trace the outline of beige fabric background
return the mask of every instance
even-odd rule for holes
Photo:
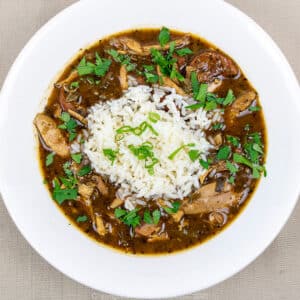
[[[0,300],[7,300],[21,299],[26,300],[53,300],[110,300],[119,298],[94,291],[69,279],[47,264],[40,256],[36,254],[20,234],[9,217],[0,197]],[[278,237],[266,251],[253,263],[244,270],[232,278],[210,289],[180,298],[185,300],[189,299],[210,300],[235,300],[239,299],[248,300],[256,299],[271,300],[283,299],[292,300],[300,299],[300,206],[298,205],[290,219]],[[71,0],[0,0],[0,86],[1,86],[9,68],[16,56],[27,41],[40,26],[62,9],[75,1]],[[288,58],[296,74],[300,79],[300,61],[299,57],[300,43],[300,0],[229,0],[229,2],[238,7],[253,18],[274,38]]]

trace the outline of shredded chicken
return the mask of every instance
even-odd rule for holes
[[[114,199],[110,205],[110,209],[111,208],[113,209],[118,207],[121,206],[124,202],[125,201],[121,199],[117,197],[117,198]]]
[[[127,73],[126,66],[122,65],[121,65],[120,69],[120,73],[119,77],[121,89],[123,90],[127,90],[128,88]]]
[[[104,236],[106,233],[106,231],[103,220],[101,216],[97,214],[95,214],[95,222],[97,231],[100,236]]]
[[[86,125],[88,124],[87,120],[80,114],[75,111],[71,109],[68,109],[68,113],[74,118],[76,119],[83,124]]]
[[[99,174],[97,177],[97,188],[102,195],[107,196],[108,196],[109,192],[109,190],[107,186],[104,182],[101,176]]]
[[[69,157],[70,153],[69,145],[68,145],[65,137],[57,126],[54,120],[50,117],[44,114],[40,113],[35,118],[34,123],[38,131],[46,145],[54,151],[58,156],[65,157]]]
[[[159,235],[156,234],[152,236],[147,239],[147,242],[151,242],[149,243],[153,242],[164,241],[169,240],[169,237],[167,232],[165,232]]]
[[[162,85],[168,87],[174,88],[176,92],[177,93],[183,96],[187,96],[187,95],[183,90],[183,89],[179,87],[176,83],[169,78],[162,75],[161,71],[160,70],[159,66],[157,66],[157,74],[162,77],[162,81],[163,81]]]
[[[61,81],[56,84],[58,86],[62,86],[66,84],[70,84],[73,81],[79,77],[79,75],[77,71],[78,70],[73,70],[75,71],[72,71],[68,77]]]
[[[178,210],[176,213],[172,214],[171,215],[174,221],[176,222],[180,222],[180,221],[184,215],[184,212],[182,210]]]
[[[232,124],[235,120],[237,116],[238,117],[240,113],[248,108],[255,99],[257,95],[256,94],[254,91],[249,91],[236,98],[236,99],[232,104],[230,108],[229,116],[229,120]]]
[[[222,172],[227,170],[226,164],[225,161],[219,161],[219,162],[210,167],[199,177],[200,183],[203,184],[208,175],[214,170],[217,174],[217,172]]]

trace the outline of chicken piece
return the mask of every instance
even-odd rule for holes
[[[159,66],[157,66],[157,74],[162,77],[163,81],[162,86],[170,87],[175,89],[176,93],[181,95],[183,96],[187,96],[187,94],[173,81],[169,78],[168,77],[164,77],[161,72]]]
[[[223,141],[222,136],[222,135],[223,134],[219,133],[215,135],[213,139],[214,139],[214,145],[217,147],[221,146]]]
[[[126,67],[123,65],[121,65],[120,69],[120,73],[119,77],[121,89],[123,90],[127,90],[128,89],[127,72]]]
[[[112,46],[116,47],[119,51],[120,50],[126,51],[133,54],[144,55],[148,55],[146,54],[145,54],[140,43],[135,40],[131,38],[122,37],[122,38],[115,39],[111,41]]]
[[[70,156],[70,151],[69,146],[67,143],[66,139],[59,128],[57,128],[57,126],[54,120],[50,117],[42,113],[38,113],[34,120],[34,123],[39,133],[46,145],[50,148],[59,156],[66,158]]]
[[[162,46],[158,44],[146,45],[142,47],[143,51],[147,54],[150,54],[152,48],[159,50],[168,50],[170,47],[170,43],[167,43],[164,47],[160,47]],[[190,35],[186,35],[181,38],[179,38],[171,41],[175,43],[175,48],[181,48],[188,45],[190,42]]]
[[[102,195],[104,196],[108,196],[109,192],[109,190],[107,186],[100,175],[98,175],[97,178],[97,188]]]
[[[249,91],[247,92],[236,98],[236,99],[232,104],[230,108],[229,117],[230,122],[232,123],[234,122],[236,117],[238,117],[240,113],[248,108],[255,99],[257,96],[255,92],[253,91]]]
[[[121,199],[117,197],[112,201],[111,205],[110,203],[110,208],[114,209],[120,206],[124,203],[124,200]]]
[[[65,92],[63,88],[61,86],[58,98],[59,102],[61,106],[61,107],[64,111],[73,110],[75,109],[74,105],[71,103],[66,101]]]
[[[95,221],[96,229],[98,233],[100,236],[104,236],[106,233],[106,231],[103,220],[101,216],[97,214],[95,214]]]
[[[180,223],[180,221],[184,215],[184,212],[182,210],[178,210],[176,213],[172,214],[171,215],[174,221],[178,223],[179,221]]]
[[[68,113],[74,118],[76,119],[83,124],[86,125],[88,124],[87,120],[80,114],[75,111],[71,109],[68,109]]]
[[[208,88],[207,91],[211,93],[215,92],[217,89],[218,88],[222,85],[222,80],[218,79],[214,79],[213,81],[208,84]]]
[[[149,237],[153,234],[159,231],[161,229],[156,225],[152,224],[148,224],[144,223],[144,224],[135,228],[135,233],[141,236],[145,237]]]
[[[215,170],[217,174],[217,172],[222,172],[227,170],[226,163],[225,161],[219,161],[219,162],[210,167],[199,177],[200,183],[203,184],[208,175],[214,170]]]
[[[79,183],[78,186],[78,192],[82,197],[86,199],[90,199],[93,193],[94,189],[95,186],[91,184],[85,184]]]
[[[231,207],[237,204],[239,199],[238,195],[232,192],[224,192],[208,197],[200,197],[192,200],[192,201],[184,203],[182,206],[182,208],[185,214],[190,215],[196,214],[207,213],[228,207]]]
[[[214,196],[218,194],[217,190],[216,192],[217,184],[215,180],[214,182],[207,184],[204,185],[200,187],[197,191],[192,194],[191,198],[192,200],[197,199],[201,197],[209,197]]]
[[[71,72],[68,77],[61,81],[56,84],[58,86],[63,86],[65,84],[69,84],[73,81],[79,77],[79,75],[77,71],[78,70],[75,70]]]
[[[207,50],[195,55],[190,64],[190,66],[194,68],[197,73],[197,77],[199,82],[211,82],[215,80],[213,79],[220,78],[220,79],[227,78],[233,78],[239,74],[239,69],[232,59],[217,51],[213,50]]]
[[[165,232],[159,235],[156,234],[152,236],[147,239],[147,242],[156,242],[169,240],[169,237],[167,233]]]

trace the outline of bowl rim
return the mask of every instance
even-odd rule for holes
[[[276,44],[268,34],[252,19],[237,8],[226,2],[216,0],[231,9],[239,18],[244,20],[261,38],[265,40],[269,47],[280,59],[282,67],[285,69],[286,75],[290,80],[289,86],[291,90],[294,90],[299,96],[300,94],[299,84],[293,71],[284,55]],[[70,13],[74,7],[81,5],[81,0],[67,7],[54,16],[38,30],[26,44],[18,55],[10,69],[3,83],[0,95],[0,103],[2,104],[10,87],[11,82],[17,71],[18,73],[18,66],[22,60],[34,45],[50,26],[55,23],[56,19],[61,17],[68,12]],[[293,191],[293,200],[291,200],[289,213],[284,222],[276,231],[273,236],[265,246],[257,253],[248,259],[248,263],[241,266],[223,278],[212,284],[209,284],[202,289],[205,289],[223,281],[236,274],[253,262],[257,257],[263,253],[266,249],[274,240],[287,222],[297,203],[300,192],[300,186]],[[19,225],[17,220],[13,216],[13,214],[7,201],[8,197],[4,191],[2,181],[0,175],[0,191],[2,191],[2,197],[8,212],[11,218],[20,232],[34,250],[56,269],[70,278],[85,285],[97,290],[98,288],[87,283],[71,275],[63,272],[65,271],[53,261],[44,256],[39,250],[37,246],[32,244],[28,236]],[[158,298],[165,298],[173,296],[179,296],[198,291],[198,289],[186,290],[182,289],[180,293],[166,295]],[[102,289],[102,291],[108,293],[126,297],[131,297],[131,294],[126,294],[125,290],[123,294],[117,293],[109,289]],[[298,114],[300,111],[300,103],[295,103],[298,109]],[[144,298],[148,298],[144,294]],[[0,110],[0,115],[2,114]]]

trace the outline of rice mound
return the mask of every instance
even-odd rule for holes
[[[173,151],[185,144],[196,144],[192,148],[200,151],[202,159],[206,159],[209,150],[214,148],[206,139],[204,130],[209,129],[212,124],[222,119],[220,111],[208,112],[202,109],[194,111],[184,109],[193,99],[176,94],[174,89],[156,86],[152,87],[140,85],[128,89],[121,98],[96,104],[89,109],[88,122],[89,134],[83,148],[96,172],[106,177],[118,187],[118,197],[125,199],[125,207],[132,210],[137,203],[142,204],[148,200],[163,197],[167,199],[181,199],[199,187],[199,176],[205,171],[200,165],[198,160],[192,162],[188,155],[186,150],[180,151],[172,161],[168,157]],[[145,162],[137,159],[129,149],[129,145],[138,146],[145,142],[152,142],[154,155],[160,161],[154,167],[154,175],[150,175],[145,167]],[[156,136],[148,129],[139,136],[129,133],[125,134],[121,140],[116,141],[115,137],[117,129],[125,125],[136,127],[140,125],[143,121],[147,121],[160,134]],[[102,152],[106,148],[118,150],[118,154],[113,164]],[[152,124],[148,117],[150,112],[160,114],[160,120]]]

